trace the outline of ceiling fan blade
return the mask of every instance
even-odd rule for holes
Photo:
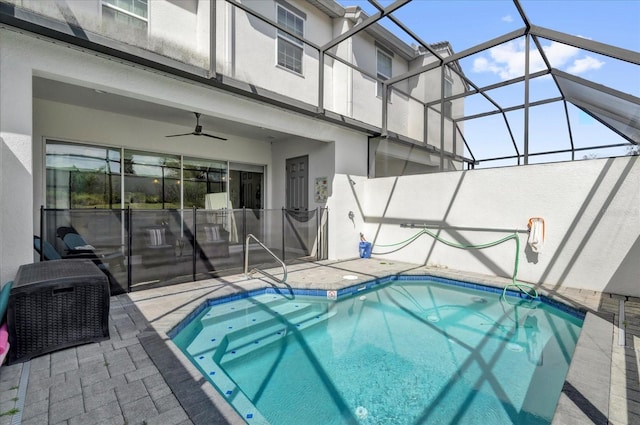
[[[171,135],[167,135],[164,137],[178,137],[180,136],[195,135],[193,134],[197,135],[196,133],[192,132],[188,133],[180,134]]]
[[[189,133],[177,134],[164,136],[167,137],[175,137],[192,135],[197,136],[204,136],[220,140],[226,141],[227,139],[225,138],[208,134],[202,132],[202,127],[199,122],[200,117],[201,113],[194,112],[194,113],[196,117],[196,126],[194,131]]]
[[[206,136],[212,138],[221,140],[225,141],[228,139],[220,137],[204,133],[200,133],[199,135]]]

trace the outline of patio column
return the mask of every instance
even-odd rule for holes
[[[0,207],[0,280],[2,284],[13,279],[20,265],[33,262],[33,235],[35,210],[33,204],[33,189],[34,185],[32,173],[33,162],[32,133],[32,70],[27,49],[20,49],[20,44],[17,40],[18,35],[10,31],[0,29]]]

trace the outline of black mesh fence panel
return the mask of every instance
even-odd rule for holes
[[[246,241],[248,235],[253,235],[279,258],[289,264],[298,261],[327,259],[327,208],[303,212],[280,209],[191,210],[91,209],[43,209],[41,213],[41,236],[34,236],[34,247],[45,260],[64,258],[91,258],[109,278],[111,294],[115,294],[243,272],[247,252]],[[250,240],[248,251],[250,268],[264,268],[279,267],[279,263],[255,241]]]

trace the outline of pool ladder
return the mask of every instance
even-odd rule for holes
[[[256,237],[252,234],[249,234],[246,239],[245,259],[244,272],[245,276],[250,277],[255,273],[259,273],[279,283],[284,284],[287,278],[287,268],[284,262],[279,258]],[[254,267],[251,271],[248,271],[249,265],[249,248],[251,239],[258,243],[261,247],[277,261],[279,262],[283,270],[283,275],[282,279],[280,279],[263,270]]]

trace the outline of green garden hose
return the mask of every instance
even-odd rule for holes
[[[376,244],[377,247],[390,247],[401,246],[397,249],[403,248],[417,239],[423,234],[427,234],[436,240],[452,247],[463,249],[482,249],[492,247],[512,239],[516,240],[516,248],[514,265],[514,269],[512,277],[512,282],[506,285],[503,290],[502,297],[505,298],[508,288],[512,287],[516,288],[531,298],[538,298],[538,291],[531,285],[517,282],[517,276],[519,263],[520,241],[517,232],[496,241],[477,245],[468,245],[452,242],[444,239],[425,228],[424,228],[413,236],[399,243],[385,245],[383,244]],[[379,255],[384,253],[374,253]]]

